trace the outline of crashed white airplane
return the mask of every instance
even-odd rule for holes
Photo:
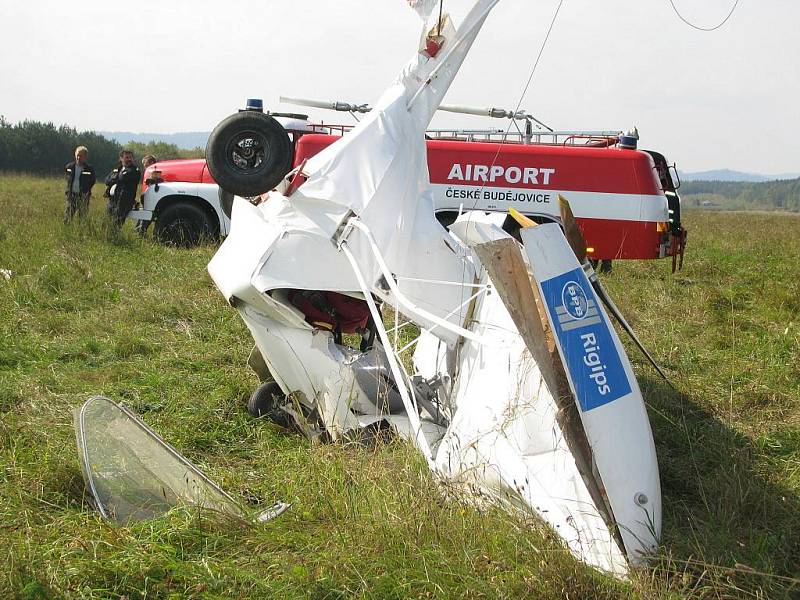
[[[446,15],[439,21],[438,1],[409,1],[426,23],[420,49],[364,119],[349,133],[296,169],[257,205],[237,197],[233,206],[232,231],[208,266],[214,282],[247,324],[284,402],[275,408],[317,427],[332,439],[383,421],[414,442],[438,477],[520,510],[533,512],[551,526],[578,558],[621,577],[654,551],[661,529],[661,496],[655,449],[643,400],[629,361],[587,274],[579,242],[570,243],[557,223],[522,228],[521,244],[498,226],[497,216],[466,210],[447,231],[433,217],[424,132],[496,0],[477,0],[457,30]],[[398,348],[398,332],[405,317],[422,330],[417,341]],[[362,337],[359,349],[342,343],[341,333],[358,332]],[[381,315],[382,305],[395,309],[395,325],[387,330]],[[413,349],[412,363],[400,361],[400,355]],[[576,230],[565,205],[565,226]],[[240,138],[233,150],[248,151]]]

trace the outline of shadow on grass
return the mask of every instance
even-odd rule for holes
[[[643,377],[640,382],[650,413],[660,468],[663,507],[662,554],[656,562],[653,577],[664,579],[680,576],[687,589],[701,596],[727,590],[735,596],[787,598],[800,592],[800,497],[796,492],[773,483],[770,479],[778,479],[778,466],[745,436],[731,428],[689,396],[653,378]]]
[[[41,481],[41,491],[43,499],[48,503],[41,508],[45,510],[62,511],[66,508],[73,510],[96,510],[94,500],[86,486],[80,467],[76,464],[70,464],[56,465]]]

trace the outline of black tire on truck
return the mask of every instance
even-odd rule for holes
[[[247,197],[257,196],[274,188],[291,169],[292,157],[292,146],[286,130],[272,117],[263,113],[252,111],[242,111],[226,118],[215,127],[209,138],[206,149],[206,160],[209,171],[221,188],[235,195]]]
[[[216,239],[219,234],[219,224],[214,222],[204,208],[193,202],[184,200],[170,204],[160,212],[155,223],[154,232],[156,239],[165,244],[183,247],[195,246],[206,240]]]

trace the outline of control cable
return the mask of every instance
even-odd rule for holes
[[[668,0],[673,10],[680,20],[691,27],[700,31],[706,32],[710,32],[720,28],[730,19],[737,7],[740,0],[735,0],[733,5],[730,11],[724,19],[716,26],[706,28],[696,25],[685,18],[678,10],[673,0]]]

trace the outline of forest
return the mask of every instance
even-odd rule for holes
[[[778,180],[763,182],[696,181],[684,182],[679,191],[685,205],[726,209],[743,209],[782,210],[800,212],[800,178],[789,180]]]
[[[101,174],[112,169],[117,164],[119,152],[123,147],[115,140],[110,140],[95,132],[89,131],[79,131],[68,125],[56,125],[51,122],[42,122],[27,120],[13,124],[0,115],[0,171],[36,174],[41,175],[60,175],[63,171],[64,165],[73,159],[75,147],[82,145],[89,149],[88,162]],[[146,154],[153,154],[160,160],[179,158],[194,158],[203,156],[205,150],[200,148],[191,150],[181,149],[173,144],[152,141],[147,143],[131,142],[124,147],[134,152],[135,157],[140,158]]]

